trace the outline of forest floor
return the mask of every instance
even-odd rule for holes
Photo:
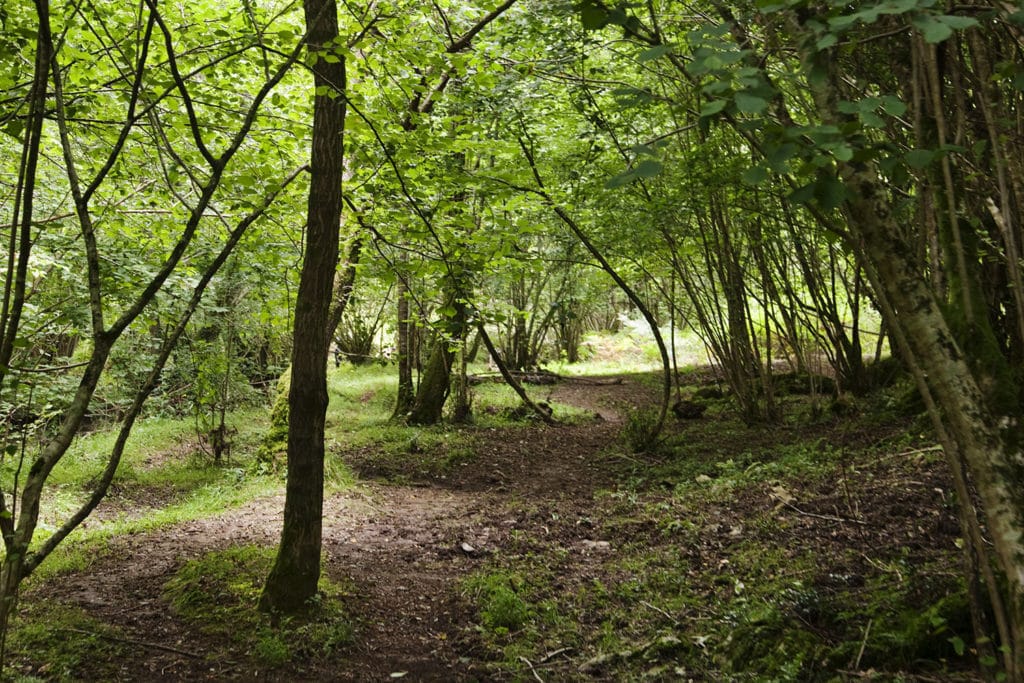
[[[236,546],[275,547],[280,531],[283,493],[260,497],[227,512],[150,531],[113,536],[87,565],[31,584],[21,599],[31,619],[32,605],[57,605],[85,613],[93,626],[66,628],[50,637],[92,642],[93,656],[70,671],[27,657],[18,662],[22,674],[44,679],[197,680],[665,680],[888,678],[898,670],[905,680],[969,680],[971,666],[956,657],[970,636],[965,626],[956,524],[941,458],[920,431],[919,420],[904,417],[826,416],[772,427],[747,428],[724,406],[713,406],[702,419],[672,423],[667,442],[650,454],[633,454],[620,438],[631,411],[656,404],[658,391],[650,376],[565,381],[544,389],[550,402],[580,407],[592,415],[553,428],[530,420],[510,426],[469,428],[455,456],[436,444],[385,453],[368,444],[336,453],[358,477],[357,483],[330,494],[324,505],[324,571],[339,587],[352,632],[336,647],[269,661],[224,630],[209,629],[173,609],[166,588],[187,561]],[[161,506],[160,491],[109,501],[100,518]]]

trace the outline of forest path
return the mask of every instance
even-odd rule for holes
[[[551,427],[535,424],[473,431],[471,439],[474,455],[440,477],[408,486],[369,481],[327,497],[324,510],[324,567],[327,574],[352,591],[345,605],[356,624],[355,642],[327,661],[305,662],[270,672],[260,670],[245,653],[230,652],[230,645],[208,637],[174,615],[162,593],[164,585],[186,561],[214,550],[249,544],[273,546],[278,542],[284,494],[257,499],[223,514],[141,534],[112,538],[108,552],[82,572],[34,588],[28,599],[53,599],[79,606],[97,620],[114,625],[138,647],[136,656],[123,662],[119,678],[126,680],[324,680],[385,681],[401,674],[403,680],[459,680],[486,676],[486,671],[456,652],[460,632],[477,621],[458,592],[458,580],[483,564],[491,554],[512,548],[523,538],[542,538],[584,558],[595,551],[589,523],[596,491],[611,488],[620,477],[621,463],[602,454],[619,434],[615,419],[626,406],[650,404],[652,390],[635,382],[592,384],[567,381],[551,387],[549,398],[608,416],[585,424]]]

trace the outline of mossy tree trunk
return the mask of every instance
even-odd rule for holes
[[[434,344],[427,364],[424,370],[415,399],[407,420],[409,424],[420,425],[432,425],[441,421],[444,407],[450,392],[450,378],[451,366],[454,355],[449,340],[439,335]]]
[[[846,166],[845,181],[856,193],[849,207],[860,246],[877,275],[877,285],[889,302],[888,324],[901,330],[905,354],[913,359],[913,368],[919,368],[919,382],[933,395],[936,409],[931,416],[950,438],[960,459],[965,463],[978,494],[987,523],[994,559],[1003,577],[1009,642],[1006,664],[1011,681],[1024,672],[1024,473],[1019,420],[994,415],[982,389],[988,373],[984,367],[971,368],[951,329],[944,312],[917,265],[911,247],[898,238],[899,228],[887,206],[884,191],[872,169]]]
[[[991,545],[988,559],[998,568],[1001,580],[986,577],[1003,651],[1003,663],[1008,680],[1020,680],[1024,673],[1024,426],[1020,421],[1019,389],[1007,367],[1005,356],[984,343],[995,336],[987,317],[973,314],[974,304],[969,285],[950,289],[950,300],[942,301],[921,267],[917,247],[905,238],[905,232],[894,211],[892,199],[878,169],[870,162],[837,162],[837,172],[849,192],[844,207],[852,245],[858,252],[881,301],[886,323],[893,328],[917,380],[938,433],[943,437],[946,454],[959,489],[965,491],[961,469],[975,488]],[[832,77],[815,82],[813,93],[820,114],[826,122],[843,123],[837,104],[842,97],[834,63],[824,55],[815,55],[822,72]],[[953,261],[953,275],[968,284],[971,279],[967,264],[977,262],[966,253],[963,239],[946,246]],[[968,537],[981,538],[977,515],[970,513],[961,520]]]
[[[463,342],[465,338],[468,318],[468,313],[459,283],[448,282],[448,286],[451,292],[447,298],[447,304],[441,308],[446,312],[446,317],[442,320],[426,367],[423,373],[408,419],[409,424],[424,425],[432,425],[441,421],[445,404],[450,394],[452,364],[454,359],[454,345]],[[456,279],[450,276],[449,280]]]
[[[342,203],[343,155],[343,133],[346,110],[344,95],[346,73],[344,55],[337,50],[338,22],[335,0],[305,0],[304,9],[308,29],[307,48],[316,58],[313,67],[315,88],[311,160],[311,176],[307,212],[306,245],[296,304],[290,387],[286,499],[282,534],[278,553],[258,604],[262,610],[277,613],[295,613],[304,610],[318,589],[321,559],[324,464],[324,429],[328,398],[326,382],[328,346],[328,325],[335,271],[337,266]]]

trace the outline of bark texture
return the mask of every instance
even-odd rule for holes
[[[315,99],[305,253],[296,304],[290,392],[286,498],[282,535],[277,557],[260,598],[260,609],[275,613],[295,613],[304,610],[316,592],[320,575],[324,465],[324,428],[328,398],[326,380],[328,348],[328,325],[335,271],[337,267],[342,200],[345,69],[344,57],[333,52],[338,31],[337,8],[334,0],[306,0],[304,7],[308,30],[307,48],[318,57],[313,67],[318,94]]]

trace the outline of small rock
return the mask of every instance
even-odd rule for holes
[[[586,539],[582,541],[582,545],[586,548],[592,550],[597,550],[606,551],[611,549],[610,543],[606,541],[600,541],[586,540]]]

